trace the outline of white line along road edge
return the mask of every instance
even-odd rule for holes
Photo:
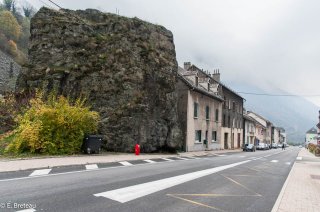
[[[127,187],[109,191],[100,193],[94,194],[94,196],[99,197],[103,197],[107,198],[123,203],[145,196],[165,189],[187,182],[192,180],[212,174],[223,170],[228,169],[248,162],[252,160],[247,160],[245,161],[231,164],[213,168],[208,169],[190,173],[155,181],[145,183]]]

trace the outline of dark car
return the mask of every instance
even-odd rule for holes
[[[256,149],[255,145],[251,144],[245,144],[243,148],[243,151],[250,151],[254,152]]]

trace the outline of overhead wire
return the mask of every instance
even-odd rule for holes
[[[266,96],[272,96],[287,97],[320,97],[320,95],[306,95],[290,94],[275,94],[265,93],[261,93],[245,92],[240,91],[236,93],[245,94],[251,95]]]

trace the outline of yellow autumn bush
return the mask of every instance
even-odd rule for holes
[[[85,106],[85,100],[80,98],[73,103],[68,99],[62,96],[57,97],[51,93],[46,101],[43,101],[42,95],[40,93],[30,101],[31,107],[22,115],[18,117],[18,127],[16,130],[16,135],[5,151],[17,154],[27,152],[33,153],[56,154],[72,154],[80,152],[83,139],[85,134],[95,133],[97,130],[99,118],[99,113],[92,111],[91,112],[89,107]]]

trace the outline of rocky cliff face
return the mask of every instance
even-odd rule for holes
[[[102,119],[100,126],[100,133],[104,135],[107,150],[132,152],[135,144],[140,143],[142,151],[147,152],[158,151],[162,149],[178,149],[182,146],[181,133],[177,119],[177,108],[175,86],[176,80],[177,64],[172,33],[161,26],[151,24],[135,18],[131,19],[111,14],[107,14],[94,10],[76,11],[64,10],[56,11],[45,8],[41,8],[31,21],[31,37],[29,53],[29,66],[22,71],[17,84],[18,89],[29,88],[27,89],[42,88],[48,91],[55,89],[62,94],[74,97],[81,95],[87,96],[94,109],[100,112]]]
[[[14,91],[15,86],[18,74],[20,73],[21,67],[10,57],[7,54],[3,53],[0,49],[0,94],[3,94],[7,92]]]

